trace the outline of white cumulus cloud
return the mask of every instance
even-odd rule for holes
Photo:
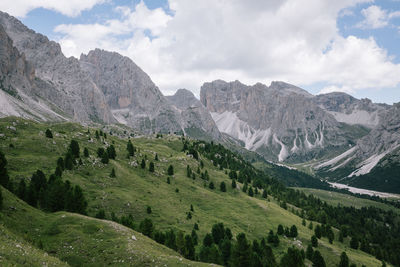
[[[276,0],[272,1],[256,0],[248,1],[234,0],[228,1],[216,0],[169,0],[172,16],[161,8],[150,10],[142,1],[133,8],[119,7],[113,11],[121,15],[118,19],[109,20],[101,24],[60,25],[54,29],[60,36],[59,41],[65,54],[69,56],[77,56],[97,47],[116,51],[129,57],[145,70],[164,93],[169,94],[180,88],[187,88],[198,94],[203,82],[217,79],[234,80],[238,79],[246,83],[264,82],[268,84],[271,80],[283,80],[297,85],[304,86],[320,83],[326,84],[325,92],[335,90],[354,92],[367,88],[381,88],[398,86],[400,79],[400,65],[394,63],[384,48],[378,46],[373,38],[364,39],[353,36],[345,37],[341,36],[337,27],[337,20],[343,14],[343,10],[350,9],[360,3],[371,2],[367,0],[343,0],[331,1],[309,0]],[[391,12],[385,15],[390,17]]]
[[[400,11],[390,12],[389,13],[387,10],[383,10],[380,6],[372,5],[367,8],[361,10],[361,14],[364,16],[364,20],[357,24],[357,27],[362,28],[367,28],[376,29],[385,27],[389,25],[389,21],[393,18],[400,17]]]
[[[32,10],[38,8],[42,8],[46,9],[53,10],[67,16],[74,17],[80,14],[82,11],[90,9],[97,4],[103,3],[107,0],[2,0],[0,3],[0,10],[4,11],[14,16],[20,17],[24,17]]]

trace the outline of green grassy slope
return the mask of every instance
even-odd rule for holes
[[[319,189],[305,188],[294,188],[304,192],[308,195],[308,194],[312,194],[322,200],[334,206],[339,205],[353,207],[358,208],[367,207],[371,206],[385,210],[391,210],[395,212],[400,213],[400,209],[395,208],[395,207],[388,204],[383,203],[367,199],[360,198],[349,195],[336,192],[323,190]]]
[[[97,219],[77,214],[65,212],[45,213],[28,205],[3,188],[4,208],[0,213],[1,222],[0,227],[0,260],[1,266],[13,265],[42,266],[44,261],[49,266],[105,266],[109,265],[128,266],[152,266],[156,265],[179,266],[209,266],[206,264],[190,262],[172,250],[131,229],[111,221]],[[37,247],[43,248],[40,251]]]
[[[210,161],[203,159],[211,180],[216,185],[216,189],[212,190],[204,186],[204,181],[198,177],[194,180],[186,177],[186,165],[196,170],[200,163],[182,152],[182,143],[177,136],[165,136],[159,139],[151,137],[132,138],[133,145],[139,149],[134,158],[127,159],[126,140],[108,134],[104,142],[108,144],[114,143],[117,153],[117,158],[106,165],[102,164],[95,155],[97,148],[106,146],[102,141],[94,139],[94,129],[90,129],[91,135],[86,134],[87,129],[71,123],[49,125],[39,124],[14,118],[0,119],[0,132],[7,136],[0,140],[0,148],[6,155],[9,162],[8,169],[13,180],[26,179],[38,168],[48,175],[54,172],[57,158],[65,153],[67,146],[72,138],[78,141],[82,151],[84,147],[88,148],[91,156],[83,159],[83,164],[72,171],[63,172],[63,180],[68,179],[74,184],[79,184],[83,189],[89,202],[88,213],[93,216],[100,209],[104,209],[109,219],[112,211],[118,216],[131,214],[137,224],[145,218],[151,218],[157,229],[165,230],[170,228],[190,233],[195,222],[199,224],[200,229],[198,233],[200,241],[215,223],[222,222],[233,231],[234,236],[240,232],[244,232],[250,240],[267,236],[270,229],[276,230],[279,224],[286,226],[296,225],[299,231],[298,241],[282,237],[279,247],[274,249],[275,256],[279,259],[289,246],[295,245],[305,249],[309,243],[313,232],[301,224],[301,218],[284,209],[270,196],[268,202],[259,196],[249,197],[239,189],[232,189],[229,177],[222,171],[214,167]],[[100,221],[63,212],[53,214],[46,214],[50,219],[40,219],[49,227],[53,224],[62,226],[65,231],[55,237],[45,236],[45,251],[53,250],[57,245],[72,242],[84,251],[82,256],[78,253],[73,253],[61,246],[56,252],[57,256],[69,262],[84,260],[89,263],[94,252],[101,256],[110,251],[125,259],[120,251],[111,249],[118,243],[126,249],[129,245],[121,242],[122,234],[114,229],[108,237],[109,231],[113,229],[110,222]],[[337,241],[338,233],[333,244],[329,244],[326,238],[320,241],[319,249],[330,267],[339,263],[339,254],[345,250],[351,261],[358,265],[381,266],[380,261],[358,250],[349,249],[349,239],[342,244]],[[115,241],[112,246],[99,248],[96,240],[70,239],[68,233],[87,231],[91,234],[102,232],[98,239]],[[171,163],[176,171],[169,185],[166,181],[167,177],[166,170]],[[147,166],[144,170],[136,166],[136,162],[147,156]],[[54,139],[49,139],[43,135],[47,127],[53,131]],[[227,193],[220,192],[218,188],[223,180],[227,185]],[[186,219],[191,203],[194,207],[193,219]],[[150,173],[148,169],[149,161],[155,162],[155,173]],[[117,178],[108,177],[113,167],[116,171]],[[16,132],[6,128],[15,121]],[[164,253],[177,257],[175,252],[166,249]],[[39,233],[47,233],[53,229],[41,229]],[[139,234],[135,233],[138,238],[152,242]],[[152,213],[146,214],[147,205],[151,207]],[[22,225],[17,231],[25,231],[26,226]],[[157,248],[148,253],[161,253]],[[155,153],[158,153],[159,161],[154,161]],[[78,227],[83,224],[82,219],[88,226]],[[29,235],[36,236],[34,229]],[[38,217],[46,215],[40,212]],[[110,259],[115,260],[111,255]]]

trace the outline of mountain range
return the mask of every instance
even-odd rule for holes
[[[320,177],[366,188],[400,193],[398,172],[400,159],[400,105],[376,104],[367,99],[357,99],[345,93],[332,93],[315,96],[296,86],[280,81],[272,82],[269,86],[259,83],[249,86],[238,81],[228,82],[220,80],[204,83],[201,88],[199,101],[190,90],[180,89],[172,96],[164,96],[148,75],[130,59],[117,53],[96,49],[78,59],[64,56],[59,44],[28,28],[15,18],[0,11],[0,117],[17,116],[38,121],[74,121],[83,124],[123,124],[143,134],[156,133],[176,133],[199,139],[211,140],[223,144],[233,144],[259,154],[265,160],[293,168],[307,168]]]

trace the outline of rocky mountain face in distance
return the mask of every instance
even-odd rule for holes
[[[229,83],[219,80],[204,84],[201,89],[201,101],[211,113],[218,126],[219,130],[243,141],[247,149],[259,152],[267,158],[276,161],[303,162],[314,158],[321,154],[326,149],[334,149],[347,147],[356,140],[348,139],[348,130],[343,128],[341,123],[336,120],[334,116],[326,111],[315,102],[315,97],[304,90],[295,86],[282,82],[274,82],[269,86],[258,83],[250,87],[237,81]]]
[[[76,121],[84,122],[93,121],[107,123],[111,123],[115,122],[101,91],[93,82],[90,78],[80,67],[79,61],[73,57],[67,58],[62,54],[60,45],[55,42],[47,40],[48,38],[29,29],[18,20],[0,11],[0,24],[13,42],[13,44],[35,70],[36,85],[31,88],[32,90],[28,92],[26,87],[19,88],[20,91],[34,98],[39,98],[43,101],[36,100],[45,108],[50,110],[59,109],[60,113],[64,113],[64,119],[72,119]]]

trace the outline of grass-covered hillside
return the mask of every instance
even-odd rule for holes
[[[218,222],[231,230],[234,240],[239,233],[245,233],[248,241],[267,239],[271,229],[276,233],[279,224],[289,228],[293,225],[297,226],[298,237],[279,236],[279,245],[269,242],[277,264],[291,246],[306,251],[318,223],[313,221],[313,230],[309,226],[311,221],[300,218],[301,209],[278,200],[267,188],[263,198],[263,189],[236,181],[237,187],[233,188],[229,168],[219,166],[199,152],[197,160],[189,151],[183,151],[184,145],[180,136],[173,135],[138,137],[129,138],[135,150],[133,156],[129,156],[127,146],[130,133],[121,128],[87,128],[73,123],[51,124],[41,124],[17,118],[9,117],[0,120],[0,149],[8,160],[7,169],[15,192],[22,179],[28,185],[33,173],[40,168],[48,179],[56,170],[58,157],[64,157],[72,140],[77,140],[80,150],[80,156],[71,170],[63,170],[61,179],[82,187],[87,203],[87,216],[61,211],[54,213],[44,212],[30,206],[3,188],[3,208],[0,212],[0,240],[9,240],[8,244],[18,243],[26,253],[25,261],[15,256],[19,248],[9,244],[0,251],[0,263],[31,266],[44,261],[53,266],[62,265],[61,261],[72,266],[99,266],[111,264],[133,266],[173,266],[180,265],[201,266],[202,263],[186,260],[176,252],[131,229],[143,231],[146,219],[150,219],[153,225],[150,236],[157,239],[155,235],[171,230],[186,236],[196,234],[199,243],[195,248],[195,257],[198,261],[204,238]],[[358,249],[350,249],[350,237],[344,237],[343,242],[338,242],[339,230],[333,227],[334,238],[331,244],[325,236],[318,240],[318,245],[315,249],[321,252],[327,266],[335,266],[339,263],[341,253],[345,251],[351,262],[361,266],[381,266],[381,261]],[[99,148],[106,148],[113,145],[116,157],[103,164],[98,154]],[[254,197],[242,190],[244,186],[252,188]],[[235,258],[234,252],[238,243],[232,243],[231,253]],[[47,128],[51,131],[53,138],[46,137]],[[227,190],[220,190],[222,181]],[[307,258],[304,263],[311,265],[311,261]],[[213,245],[207,252],[213,253]],[[223,247],[218,243],[220,254]],[[106,220],[90,218],[97,216]],[[131,228],[121,226],[123,222]],[[105,133],[97,136],[100,130]],[[224,264],[222,257],[218,262]],[[193,230],[196,223],[198,230]],[[216,155],[221,158],[227,155]]]

